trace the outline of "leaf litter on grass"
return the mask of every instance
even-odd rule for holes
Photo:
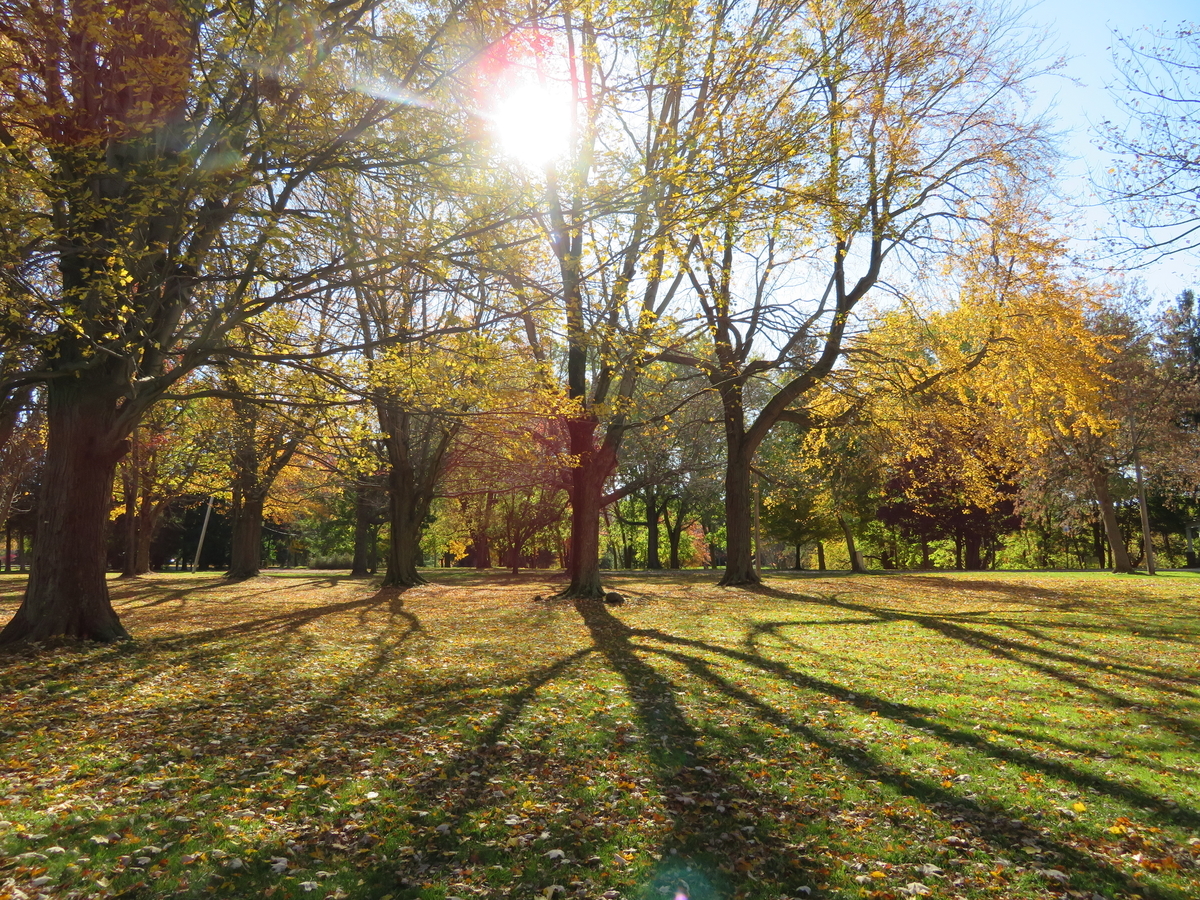
[[[717,588],[706,573],[613,581],[629,601],[617,612],[599,604],[533,603],[554,588],[542,578],[452,573],[405,593],[381,591],[364,581],[304,573],[233,584],[198,576],[158,576],[115,588],[117,609],[137,640],[124,646],[35,648],[0,657],[0,898],[181,896],[369,898],[748,898],[1191,898],[1200,896],[1200,787],[1196,779],[1197,635],[1193,580],[950,573],[853,578],[773,577],[757,592]],[[0,613],[16,606],[18,581],[0,580]]]

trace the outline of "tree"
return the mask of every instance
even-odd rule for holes
[[[171,505],[184,497],[214,492],[227,462],[219,453],[222,416],[228,412],[228,406],[209,398],[159,403],[149,410],[130,437],[130,450],[118,467],[118,483],[122,495],[125,553],[123,576],[130,577],[148,573],[151,567],[151,547],[160,521]]]
[[[325,413],[320,403],[288,390],[301,386],[292,383],[297,380],[263,365],[230,364],[223,367],[221,381],[232,411],[228,439],[231,452],[230,467],[232,471],[232,538],[228,578],[245,579],[259,576],[262,563],[262,533],[266,503],[276,481],[293,459],[300,447],[321,425],[320,419]]]
[[[540,214],[556,268],[556,283],[542,290],[556,301],[564,332],[566,415],[571,460],[571,536],[565,597],[591,599],[603,596],[600,574],[600,516],[630,421],[629,408],[643,367],[672,330],[668,314],[682,280],[672,242],[686,215],[710,215],[712,210],[688,205],[695,170],[709,171],[708,149],[723,139],[719,122],[737,103],[754,68],[775,60],[767,41],[793,13],[797,4],[728,0],[694,4],[670,1],[665,4],[616,4],[579,9],[565,5],[540,21],[555,52],[545,52],[528,67],[564,84],[573,117],[569,152],[546,167],[544,214]]]
[[[417,131],[405,157],[376,131],[384,121],[427,121],[431,113],[412,104],[412,98],[442,89],[438,43],[452,37],[464,11],[425,16],[371,2],[229,2],[201,8],[170,0],[82,0],[47,7],[38,0],[13,0],[0,20],[0,135],[6,178],[18,181],[29,202],[19,227],[8,227],[7,251],[3,294],[5,341],[33,350],[28,365],[4,371],[0,398],[33,383],[45,384],[48,432],[33,566],[24,602],[0,635],[0,643],[63,635],[109,641],[127,635],[109,602],[104,576],[104,535],[115,465],[128,449],[128,437],[146,409],[189,372],[224,352],[226,335],[273,306],[321,295],[348,273],[342,253],[320,239],[337,214],[320,200],[320,185],[351,171],[385,179],[423,152]],[[364,90],[373,81],[387,89]]]
[[[1109,200],[1118,208],[1117,219],[1123,230],[1117,239],[1120,249],[1144,256],[1144,265],[1170,254],[1193,251],[1200,247],[1200,116],[1200,31],[1195,24],[1184,22],[1174,29],[1147,30],[1143,35],[1118,36],[1114,59],[1119,77],[1110,92],[1125,115],[1124,121],[1102,123],[1102,147],[1117,156],[1104,185]]]
[[[750,474],[754,457],[770,430],[782,421],[812,425],[804,403],[836,367],[857,305],[878,285],[889,265],[897,276],[902,262],[917,260],[971,231],[996,201],[1033,173],[1043,149],[1039,127],[1023,117],[1019,88],[1032,71],[1008,23],[975,6],[892,1],[806,6],[804,25],[794,36],[794,55],[806,63],[801,78],[787,88],[799,110],[791,120],[772,112],[746,139],[792,151],[765,168],[753,184],[723,201],[709,228],[693,232],[684,255],[705,331],[712,337],[708,354],[689,361],[706,373],[723,402],[727,452],[725,493],[728,553],[723,585],[758,582],[751,558]],[[746,403],[746,386],[773,373],[771,392],[760,406]]]

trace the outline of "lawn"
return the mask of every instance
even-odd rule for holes
[[[116,606],[135,640],[118,646],[52,647],[0,655],[0,897],[213,897],[571,900],[850,898],[1200,898],[1200,600],[1200,578],[946,573],[832,577],[772,575],[758,592],[717,588],[710,573],[611,578],[628,602],[619,607],[534,600],[556,588],[544,577],[436,571],[429,585],[396,594],[371,582],[304,571],[231,584],[210,576],[174,575],[113,582]],[[0,621],[15,611],[22,581],[0,576]]]

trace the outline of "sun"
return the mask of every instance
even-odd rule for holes
[[[513,86],[497,98],[488,115],[492,132],[502,153],[521,164],[534,169],[543,169],[566,155],[570,147],[571,127],[571,107],[566,91],[551,84],[539,82],[525,82]]]

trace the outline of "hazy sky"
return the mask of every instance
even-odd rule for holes
[[[1096,126],[1105,119],[1120,117],[1106,88],[1115,81],[1113,58],[1114,31],[1130,36],[1145,27],[1174,26],[1185,20],[1200,21],[1200,0],[1044,0],[1030,4],[1025,21],[1045,28],[1051,54],[1064,57],[1065,64],[1059,74],[1039,79],[1039,97],[1047,104],[1053,103],[1052,120],[1070,135],[1064,139],[1063,149],[1074,158],[1067,165],[1072,190],[1086,203],[1090,198],[1088,171],[1104,172],[1112,160],[1096,148]],[[1171,298],[1184,288],[1199,283],[1195,256],[1179,255],[1140,273],[1153,292],[1161,298]],[[1104,217],[1098,209],[1089,215],[1098,225]]]

